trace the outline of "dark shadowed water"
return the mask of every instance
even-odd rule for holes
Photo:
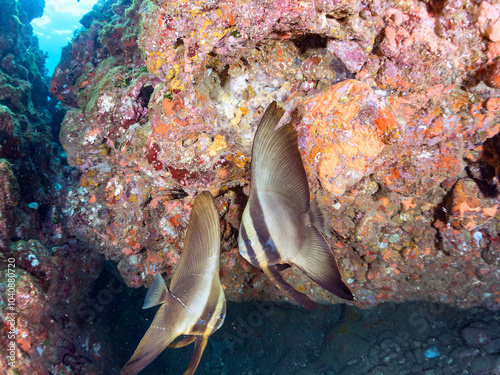
[[[399,304],[387,303],[365,310],[349,305],[320,306],[313,312],[288,304],[255,301],[246,303],[228,303],[225,323],[210,339],[196,374],[262,375],[301,374],[335,375],[374,374],[423,374],[428,375],[447,374],[498,374],[500,343],[500,313],[478,309],[460,310],[441,305],[418,302]],[[123,287],[123,291],[114,295],[111,303],[105,303],[94,324],[107,327],[107,355],[114,359],[107,373],[116,375],[128,360],[151,323],[157,308],[141,309],[146,292],[146,288],[134,289]],[[145,375],[182,374],[187,368],[193,349],[191,345],[180,349],[167,349],[140,373]],[[99,293],[109,287],[110,280],[117,278],[112,265],[108,263],[106,269],[97,281],[94,293],[96,301]]]

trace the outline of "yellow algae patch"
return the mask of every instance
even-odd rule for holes
[[[237,111],[234,118],[230,121],[231,123],[231,125],[236,126],[241,122],[242,117],[248,113],[248,107],[238,107]]]
[[[235,164],[236,167],[243,169],[250,160],[250,159],[243,154],[239,152],[235,153],[231,153],[226,156],[226,160],[231,161]]]
[[[208,155],[212,157],[216,155],[221,151],[227,148],[228,146],[227,144],[224,136],[217,134],[212,144],[208,150]]]
[[[229,29],[224,29],[222,32],[216,31],[213,32],[213,36],[218,38],[220,39],[222,38],[228,33]]]
[[[175,90],[181,90],[181,91],[185,89],[184,83],[177,79],[174,79],[171,84],[172,89]]]

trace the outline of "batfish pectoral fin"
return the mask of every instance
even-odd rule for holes
[[[323,199],[316,195],[312,202],[308,211],[310,221],[312,226],[313,226],[328,237],[331,237],[330,221],[328,215],[324,212],[322,208],[322,203],[321,205]]]
[[[275,245],[273,240],[270,236],[264,247],[264,251],[267,252],[276,252],[277,250],[276,245]]]
[[[289,297],[307,309],[312,310],[316,308],[316,303],[308,298],[305,294],[299,292],[295,289],[283,279],[275,265],[263,265],[262,268],[264,272],[273,282],[279,289]]]
[[[132,357],[123,368],[120,373],[122,375],[134,375],[138,373],[158,356],[179,334],[170,328],[171,325],[166,322],[168,313],[167,311],[168,303],[163,305],[162,305],[158,311],[152,324],[140,342]]]
[[[194,341],[195,341],[195,348],[187,369],[184,373],[184,375],[192,375],[194,374],[199,363],[203,353],[208,341],[208,337],[204,336],[197,336]]]
[[[352,293],[342,280],[336,262],[334,255],[321,233],[314,227],[306,227],[306,238],[305,243],[298,256],[293,259],[293,262],[314,281],[327,290],[341,298],[348,300],[354,300]]]
[[[190,335],[183,338],[182,339],[175,342],[173,342],[169,345],[167,346],[170,348],[180,348],[188,345],[195,341],[195,337],[194,335]]]
[[[148,290],[145,299],[142,309],[146,309],[166,302],[168,291],[161,274],[157,272],[154,277],[153,281]]]

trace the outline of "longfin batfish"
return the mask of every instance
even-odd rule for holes
[[[282,278],[279,272],[281,264],[294,263],[312,279],[322,287],[343,299],[353,300],[352,293],[342,280],[332,251],[320,231],[327,234],[330,230],[316,198],[310,203],[310,194],[305,171],[299,150],[297,133],[291,123],[274,130],[285,111],[274,102],[267,107],[255,135],[252,149],[251,170],[251,188],[248,202],[243,213],[238,241],[240,254],[253,265],[262,269],[280,290],[301,305],[309,309],[314,309],[317,305],[304,294],[297,291]]]
[[[225,298],[219,275],[220,241],[220,225],[219,218],[212,195],[208,192],[202,192],[196,197],[190,218],[183,251],[170,285],[170,291],[168,291],[161,275],[157,273],[147,293],[143,308],[147,308],[161,304],[150,327],[136,349],[133,355],[121,371],[122,375],[137,374],[160,354],[167,346],[175,348],[185,346],[194,341],[195,347],[191,360],[184,375],[193,374],[196,369],[208,341],[208,337],[222,325],[226,314],[226,305]],[[181,335],[189,335],[176,342],[172,342]]]

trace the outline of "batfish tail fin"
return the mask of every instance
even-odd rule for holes
[[[153,281],[148,289],[142,309],[146,309],[166,302],[167,298],[168,290],[161,275],[158,271],[154,277]]]
[[[308,212],[311,225],[327,236],[331,237],[330,221],[328,216],[321,207],[323,199],[316,195],[311,204]]]
[[[352,293],[342,280],[334,255],[323,237],[315,227],[307,227],[306,234],[305,248],[301,250],[298,256],[293,259],[293,263],[297,265],[309,277],[323,288],[343,299],[350,300],[354,299]]]
[[[261,266],[264,272],[273,282],[279,289],[289,297],[307,309],[312,310],[316,308],[316,303],[308,298],[309,297],[295,289],[283,279],[278,270],[276,266],[268,266]]]
[[[196,370],[208,341],[208,337],[202,336],[197,336],[195,340],[195,348],[187,369],[184,373],[184,375],[193,375]]]
[[[131,358],[123,368],[120,373],[122,375],[134,375],[138,373],[158,356],[179,334],[171,328],[175,326],[175,322],[167,321],[172,319],[168,310],[169,302],[172,301],[168,298],[158,311],[150,327],[140,342],[137,348]]]

